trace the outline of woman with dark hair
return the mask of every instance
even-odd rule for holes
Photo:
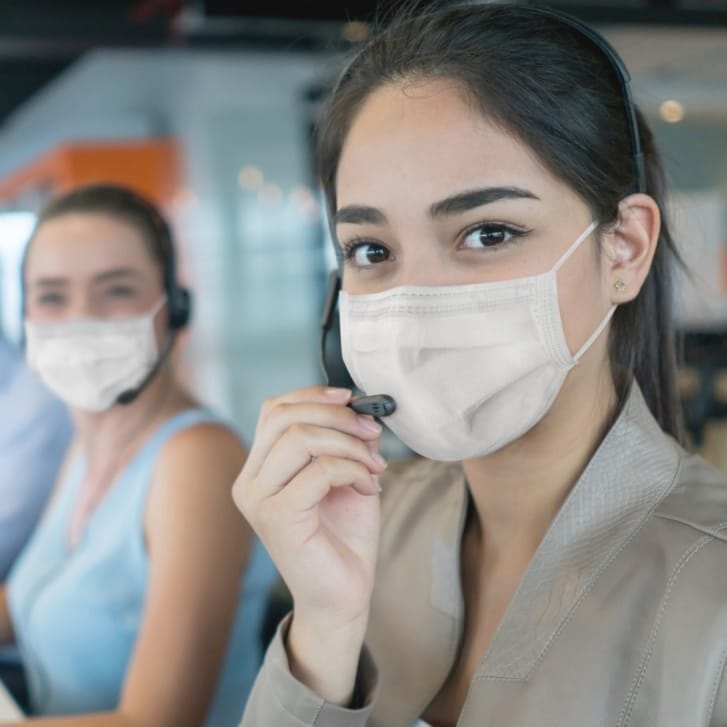
[[[398,406],[386,422],[421,458],[387,467],[377,453],[380,424],[355,412],[349,389],[311,387],[265,403],[253,447],[234,489],[237,504],[266,545],[293,594],[294,609],[272,642],[243,719],[245,727],[343,726],[409,727],[413,724],[507,727],[603,725],[677,727],[727,725],[727,688],[722,680],[727,651],[727,493],[723,476],[681,448],[671,307],[671,269],[677,257],[666,222],[661,168],[648,126],[631,102],[625,68],[601,37],[568,17],[518,5],[476,4],[404,12],[362,48],[346,69],[332,95],[320,130],[319,165],[343,272],[339,307],[343,358],[354,381],[367,395],[389,394]]]
[[[74,190],[51,202],[40,215],[24,260],[26,354],[31,368],[70,407],[76,430],[48,510],[0,591],[0,642],[17,642],[28,679],[31,713],[45,724],[68,724],[60,715],[73,715],[73,725],[229,725],[240,713],[259,662],[259,634],[266,596],[275,572],[249,528],[238,516],[228,489],[246,454],[240,439],[221,419],[195,401],[177,380],[168,357],[178,332],[188,324],[190,296],[177,282],[172,237],[165,221],[152,204],[129,189],[111,185],[95,185]]]

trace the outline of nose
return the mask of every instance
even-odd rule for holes
[[[70,320],[74,319],[91,318],[98,317],[98,312],[94,303],[90,295],[80,291],[75,292],[71,291],[68,305],[66,309],[66,318]]]
[[[441,250],[441,245],[435,240],[427,240],[415,245],[408,245],[401,254],[400,264],[397,273],[396,286],[439,286],[451,284],[451,267]]]

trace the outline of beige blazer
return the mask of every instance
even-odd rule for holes
[[[621,413],[566,500],[534,556],[474,676],[458,725],[464,727],[727,727],[727,689],[724,672],[727,655],[727,483],[725,477],[697,456],[690,456],[660,430],[646,406],[638,387],[634,387]],[[288,669],[283,641],[288,619],[284,621],[268,651],[243,718],[243,727],[411,727],[440,689],[453,664],[463,626],[463,602],[459,579],[459,549],[467,506],[467,492],[461,466],[416,460],[389,469],[383,484],[382,540],[368,633],[356,683],[362,709],[345,709],[330,705],[294,679]]]

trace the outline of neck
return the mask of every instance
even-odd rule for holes
[[[164,366],[134,401],[127,405],[116,404],[104,412],[73,411],[73,418],[76,426],[77,442],[86,459],[89,471],[103,468],[115,460],[136,441],[142,438],[154,424],[161,419],[185,397],[179,388],[167,366]]]
[[[612,421],[617,401],[610,373],[605,369],[598,374],[596,386],[579,386],[578,375],[567,381],[553,407],[543,420],[522,438],[487,457],[465,461],[464,468],[472,498],[471,536],[479,543],[480,563],[485,570],[492,570],[516,562],[526,565],[531,559],[552,521],[600,443]]]

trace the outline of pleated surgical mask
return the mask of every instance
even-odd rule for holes
[[[496,282],[434,287],[405,286],[367,295],[339,294],[342,353],[347,367],[357,386],[367,393],[385,393],[396,399],[397,410],[385,422],[410,449],[433,460],[458,461],[490,454],[525,434],[549,411],[569,371],[607,326],[616,306],[611,308],[579,350],[572,355],[566,343],[559,308],[557,272],[597,226],[593,221],[549,271],[539,275]]]
[[[116,403],[120,395],[141,383],[154,366],[159,355],[154,326],[154,317],[167,300],[164,295],[151,311],[141,316],[122,320],[85,318],[58,323],[40,324],[25,320],[28,365],[52,391],[70,406],[89,411],[99,412],[108,409]]]

